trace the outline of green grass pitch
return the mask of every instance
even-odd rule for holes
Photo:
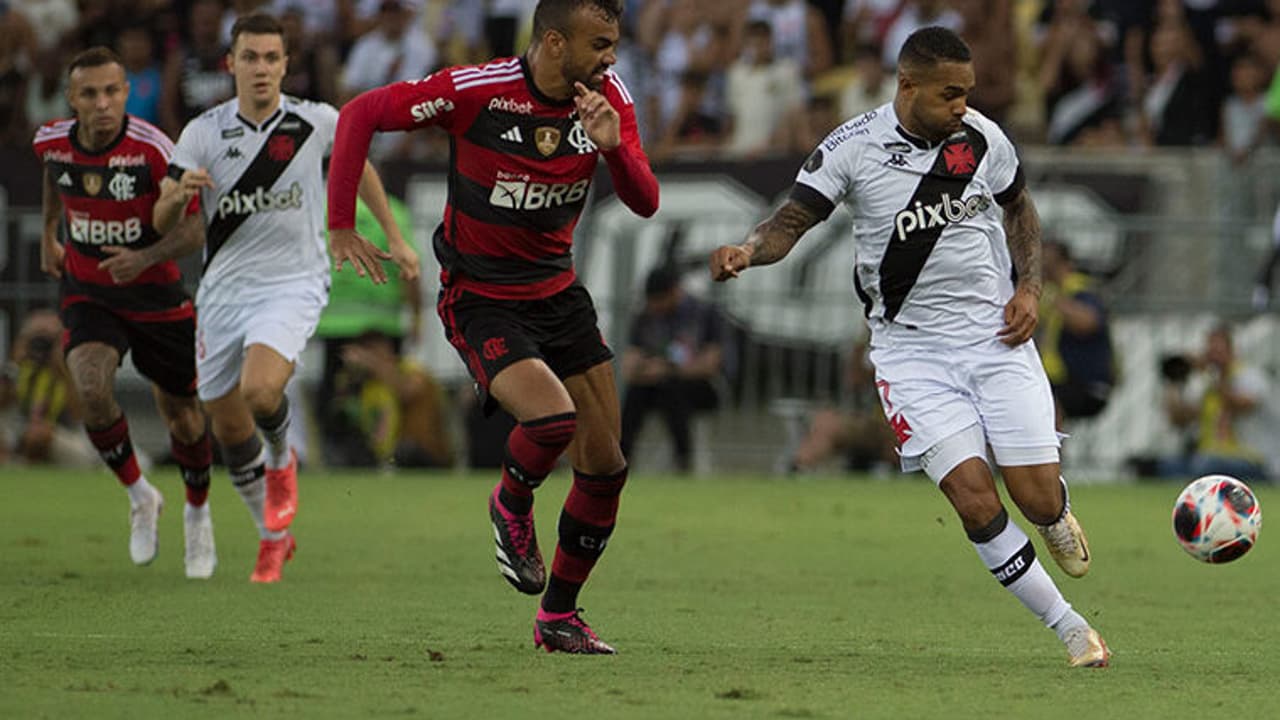
[[[637,475],[624,493],[619,529],[582,598],[587,620],[621,652],[612,658],[547,655],[532,648],[534,599],[517,594],[498,576],[484,502],[493,476],[303,473],[298,554],[276,587],[248,583],[257,541],[241,502],[220,472],[212,496],[220,564],[212,581],[189,581],[182,576],[181,487],[172,468],[151,473],[167,497],[159,559],[149,568],[132,567],[127,555],[127,499],[108,474],[0,469],[0,718],[371,718],[1055,718],[1280,717],[1280,541],[1264,528],[1257,549],[1233,565],[1197,564],[1179,549],[1169,528],[1175,485],[1081,486],[1072,495],[1096,559],[1085,580],[1068,579],[1041,553],[1070,601],[1101,630],[1114,651],[1112,668],[1070,671],[1061,644],[984,571],[940,493],[921,476],[888,482],[832,478],[786,481],[731,477],[697,480]],[[539,492],[538,521],[548,563],[567,475],[559,470]],[[1263,514],[1280,511],[1280,491],[1258,488]]]

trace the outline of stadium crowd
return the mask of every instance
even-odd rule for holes
[[[836,123],[893,97],[893,61],[904,38],[921,26],[935,24],[958,30],[974,50],[979,85],[970,103],[1006,126],[1018,142],[1121,147],[1218,144],[1238,160],[1273,134],[1270,126],[1280,115],[1280,84],[1271,79],[1280,60],[1280,0],[720,0],[641,0],[626,3],[619,70],[637,99],[642,134],[656,162],[685,157],[754,157],[767,153],[805,153]],[[238,15],[261,9],[281,16],[289,34],[291,60],[285,91],[339,105],[360,92],[395,80],[421,78],[436,68],[513,54],[526,46],[534,3],[518,0],[56,0],[11,0],[0,4],[0,146],[24,146],[40,123],[66,114],[63,64],[77,51],[99,43],[115,47],[126,61],[132,88],[129,112],[154,122],[173,135],[193,116],[233,95],[224,57],[230,26]],[[446,146],[410,135],[375,146],[375,154],[441,155]]]

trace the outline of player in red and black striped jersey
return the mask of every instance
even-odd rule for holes
[[[172,255],[161,257],[154,252],[160,237],[151,224],[152,209],[174,145],[159,129],[124,112],[129,87],[121,60],[107,48],[93,48],[78,55],[70,64],[67,95],[76,117],[51,122],[38,129],[32,145],[44,164],[42,270],[60,280],[60,307],[68,367],[85,411],[85,425],[92,442],[130,494],[131,556],[136,564],[149,564],[157,551],[157,518],[164,502],[160,493],[143,478],[131,444],[127,422],[114,394],[115,373],[125,354],[132,351],[134,366],[153,383],[158,408],[170,432],[171,447],[186,485],[187,576],[208,578],[215,562],[207,506],[211,449],[204,416],[195,395],[194,312]],[[190,234],[199,225],[193,217],[173,232]],[[173,242],[170,247],[194,249],[198,243]]]
[[[610,351],[600,335],[591,298],[574,276],[571,239],[600,157],[604,157],[619,199],[645,218],[658,210],[658,186],[639,140],[631,96],[610,67],[615,63],[622,3],[618,0],[541,0],[534,11],[534,42],[525,57],[501,59],[479,66],[449,68],[420,81],[395,84],[359,95],[342,110],[330,167],[329,222],[332,235],[353,234],[356,185],[373,132],[439,127],[451,135],[450,197],[433,245],[442,266],[439,312],[450,340],[465,361],[483,394],[510,412],[519,423],[507,440],[502,478],[488,501],[497,537],[499,569],[518,590],[530,594],[545,592],[535,622],[535,642],[550,651],[613,653],[575,613],[577,596],[613,530],[627,463],[619,447],[620,415]],[[549,582],[538,550],[531,509],[533,494],[568,447],[575,477],[559,522],[559,540]]]

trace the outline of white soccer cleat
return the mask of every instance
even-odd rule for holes
[[[155,558],[158,552],[158,518],[163,508],[164,502],[161,493],[152,486],[148,495],[138,505],[131,505],[130,514],[130,553],[132,561],[138,565],[149,565]]]
[[[1073,514],[1068,510],[1056,523],[1046,526],[1035,525],[1043,538],[1050,553],[1058,565],[1071,577],[1083,577],[1089,570],[1091,559],[1086,536]]]
[[[1069,654],[1069,666],[1074,667],[1108,667],[1111,653],[1105,642],[1095,630],[1086,626],[1070,631],[1064,640]]]
[[[217,565],[217,559],[210,508],[207,504],[197,508],[187,503],[184,510],[185,562],[186,577],[194,579],[207,579],[211,577]]]

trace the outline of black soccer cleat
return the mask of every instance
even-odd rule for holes
[[[546,572],[544,563],[538,548],[533,513],[522,515],[511,513],[504,508],[498,498],[498,488],[495,488],[489,499],[489,509],[496,542],[496,557],[501,574],[521,593],[532,595],[541,594],[546,586]]]
[[[600,640],[596,634],[580,617],[581,609],[568,613],[550,613],[540,608],[534,621],[534,633],[535,647],[542,647],[548,652],[562,652],[578,654],[616,654],[616,649]]]

